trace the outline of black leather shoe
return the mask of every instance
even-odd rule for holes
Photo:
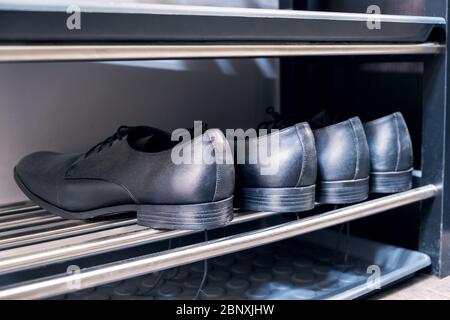
[[[246,144],[246,163],[237,165],[237,179],[236,206],[242,209],[255,211],[284,212],[300,212],[313,209],[315,205],[315,183],[317,175],[317,160],[313,133],[306,122],[269,135],[266,139],[260,138],[255,138]],[[256,164],[250,162],[251,142],[256,142],[259,150],[265,150],[268,144],[267,161],[262,161],[259,157]],[[280,141],[278,150],[272,147],[272,141]],[[253,153],[257,153],[257,149],[253,147]]]
[[[137,211],[139,225],[162,229],[184,229],[201,230],[221,226],[232,220],[233,208],[233,198],[235,173],[233,164],[174,164],[171,156],[172,150],[177,143],[171,141],[171,136],[163,131],[146,127],[122,127],[111,137],[94,147],[87,154],[61,154],[49,152],[40,152],[32,154],[22,159],[15,169],[15,179],[22,191],[35,203],[48,211],[69,219],[85,219],[128,212]],[[203,153],[229,148],[228,142],[219,130],[209,130],[201,137],[196,138],[192,144],[203,145]]]
[[[413,150],[412,143],[408,128],[403,116],[400,112],[366,123],[364,126],[370,149],[371,171],[371,192],[376,193],[396,193],[406,191],[412,188],[413,156]]]
[[[350,120],[314,131],[318,158],[319,176],[317,199],[318,203],[331,204],[350,204],[364,201],[368,198],[369,190],[369,174],[370,169],[369,148],[363,126],[359,118],[352,118]]]

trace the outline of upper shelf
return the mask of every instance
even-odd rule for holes
[[[445,26],[446,22],[443,18],[431,17],[343,13],[304,11],[209,7],[195,6],[161,5],[134,3],[87,1],[77,1],[78,8],[81,10],[80,29],[70,30],[66,24],[73,1],[41,1],[37,5],[35,0],[0,0],[0,41],[5,42],[112,42],[172,42],[177,41],[190,42],[205,41],[238,42],[300,42],[342,42],[423,42],[427,40],[434,27]],[[375,19],[380,22],[380,29],[370,29],[367,23]]]

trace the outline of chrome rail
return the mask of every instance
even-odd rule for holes
[[[151,60],[209,58],[244,58],[267,57],[305,56],[355,56],[378,55],[432,55],[442,53],[445,46],[438,43],[404,44],[274,44],[264,44],[190,45],[185,44],[175,45],[0,45],[0,62],[47,62],[70,61],[108,61],[131,60]]]
[[[14,203],[0,206],[0,217],[13,214],[27,212],[34,210],[40,210],[39,206],[34,205],[32,202],[22,202],[18,203]]]
[[[13,230],[6,232],[0,234],[0,250],[4,250],[14,248],[55,240],[101,231],[108,229],[129,226],[137,223],[137,219],[126,219],[124,220],[102,221],[89,223],[73,221],[64,221]]]
[[[198,231],[183,230],[167,231],[155,230],[135,225],[132,225],[78,236],[70,237],[60,240],[40,243],[7,250],[0,251],[0,275],[55,263],[102,253],[109,252],[155,242],[166,240],[198,233]],[[238,215],[229,225],[234,225],[256,220],[271,216],[275,214],[271,212],[257,212]],[[46,235],[37,234],[34,240],[38,240],[46,237]],[[8,239],[8,244],[12,244],[21,237],[17,239],[13,238]]]
[[[432,184],[410,191],[374,200],[296,221],[255,231],[235,235],[225,238],[167,251],[87,269],[78,274],[57,276],[16,285],[0,290],[0,299],[39,299],[97,286],[179,266],[264,245],[355,220],[363,218],[410,204],[432,198],[438,195],[440,189]],[[75,289],[67,284],[79,283],[79,288]]]
[[[50,223],[64,220],[62,218],[46,212],[43,210],[33,212],[27,213],[23,213],[18,214],[18,219],[14,219],[13,217],[9,216],[3,217],[0,221],[0,232],[6,231],[18,228],[22,228],[24,227],[37,225],[46,223]],[[8,218],[11,217],[12,219]]]

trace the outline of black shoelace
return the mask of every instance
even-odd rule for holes
[[[164,270],[159,272],[157,277],[154,283],[149,289],[145,291],[144,296],[148,296],[149,295],[156,289],[160,287],[160,286],[163,282],[168,270]],[[168,243],[168,247],[167,249],[168,251],[172,249],[172,239],[169,239]],[[171,276],[173,279],[178,273],[178,268],[174,276]]]
[[[284,129],[286,126],[286,122],[284,116],[278,112],[276,112],[274,107],[268,107],[266,110],[266,114],[267,114],[272,117],[272,119],[268,121],[266,121],[260,124],[257,129],[259,130],[264,129],[270,130],[275,129]]]
[[[114,134],[103,141],[99,143],[89,150],[85,155],[86,158],[90,156],[91,154],[95,152],[99,152],[105,148],[106,147],[111,147],[115,141],[120,140],[122,140],[129,132],[131,128],[127,126],[121,126]]]
[[[203,290],[207,281],[209,267],[207,258],[203,261],[204,267],[203,272],[203,276],[197,292],[193,300],[198,300],[203,292]],[[208,232],[206,229],[204,232],[204,236],[205,242],[208,242],[209,237],[208,236]]]

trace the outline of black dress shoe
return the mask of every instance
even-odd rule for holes
[[[369,148],[363,126],[359,118],[352,118],[350,120],[314,131],[318,160],[319,173],[317,199],[318,203],[331,204],[350,204],[364,201],[368,198],[369,190],[369,174],[370,169]]]
[[[22,159],[15,169],[15,179],[22,191],[33,201],[44,209],[68,219],[85,219],[128,212],[137,211],[139,225],[162,229],[184,229],[201,230],[222,226],[233,218],[234,164],[215,164],[175,164],[171,153],[177,143],[171,141],[171,136],[163,131],[146,127],[122,127],[111,137],[96,146],[85,154],[61,154],[49,152],[40,152],[32,154]],[[187,144],[185,150],[193,151],[187,147],[193,145],[201,145],[203,152],[222,151],[230,147],[220,130],[211,130]]]
[[[315,205],[315,183],[317,175],[317,160],[313,133],[307,123],[302,123],[262,138],[254,138],[247,142],[245,164],[237,163],[237,179],[236,206],[242,209],[255,211],[284,212],[300,212],[313,209]],[[261,149],[268,156],[265,162],[260,157],[257,161],[251,162],[251,155],[255,156]],[[250,148],[253,142],[258,148]],[[278,148],[274,147],[277,142]]]
[[[413,156],[413,150],[412,143],[408,128],[403,116],[400,112],[366,123],[364,126],[370,149],[371,171],[371,192],[376,193],[394,193],[406,191],[412,188]]]

